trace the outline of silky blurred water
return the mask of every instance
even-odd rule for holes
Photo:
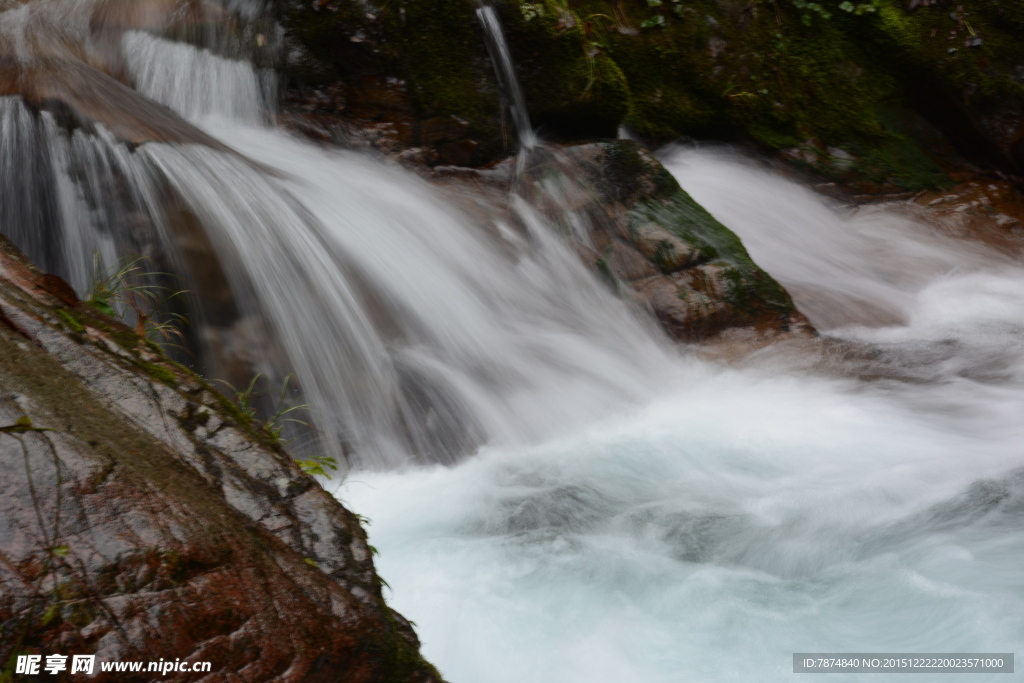
[[[343,454],[355,465],[337,495],[373,522],[370,531],[392,605],[417,623],[425,654],[454,683],[532,683],[790,680],[792,652],[993,652],[1017,650],[1024,638],[1024,451],[1024,270],[1000,255],[945,237],[890,207],[848,211],[728,151],[666,150],[664,162],[693,196],[744,240],[755,260],[788,287],[814,324],[842,343],[843,353],[815,350],[765,351],[732,368],[710,363],[668,340],[585,270],[545,217],[518,198],[486,220],[466,214],[414,174],[357,153],[322,149],[273,128],[274,77],[245,58],[264,39],[260,0],[221,2],[241,18],[237,35],[177,43],[176,4],[45,0],[0,3],[0,31],[20,64],[44,57],[58,86],[81,73],[124,97],[129,109],[97,110],[111,119],[71,131],[51,113],[30,111],[19,97],[0,98],[0,229],[85,293],[95,253],[108,262],[137,250],[160,254],[183,273],[218,271],[229,303],[219,332],[243,349],[252,368],[279,377],[294,371],[309,401],[317,405],[323,452]],[[155,140],[125,146],[109,126],[156,111]],[[515,75],[494,11],[480,11],[507,81]],[[119,90],[75,61],[121,70],[134,89]],[[523,146],[536,144],[523,107],[517,106]],[[970,680],[1013,680],[997,674]]]
[[[970,245],[957,245],[881,208],[855,221],[813,194],[736,157],[691,152],[667,160],[687,190],[746,240],[753,256],[781,280],[835,290],[832,333],[863,350],[868,359],[833,362],[830,371],[811,373],[775,354],[736,370],[682,360],[665,394],[638,408],[534,448],[484,448],[476,458],[455,468],[351,475],[339,497],[369,519],[381,573],[393,588],[390,603],[417,623],[426,654],[452,682],[791,681],[793,652],[1012,652],[1024,643],[1024,529],[1024,271],[996,258],[986,265]],[[865,240],[884,235],[885,264],[835,247],[835,242]],[[855,326],[841,306],[845,300],[856,317],[865,310],[892,311],[902,323]],[[885,680],[959,680],[959,674],[889,674]],[[907,269],[901,282],[872,280],[878,266],[896,271]],[[874,674],[841,674],[842,681],[876,680]],[[988,674],[970,680],[1015,680],[1015,676]],[[872,380],[844,378],[842,374],[875,374]]]

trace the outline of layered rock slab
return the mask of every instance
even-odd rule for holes
[[[176,674],[175,680],[230,681],[441,681],[436,671],[419,656],[417,639],[408,622],[385,604],[360,519],[348,511],[297,466],[271,437],[194,375],[166,360],[158,349],[113,320],[79,303],[58,279],[37,273],[5,241],[0,247],[0,493],[0,661],[7,665],[16,654],[96,654],[98,661],[210,660],[212,673]],[[93,680],[147,681],[161,676],[145,673],[98,674]]]

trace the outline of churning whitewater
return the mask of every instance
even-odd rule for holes
[[[846,325],[832,334],[863,345],[872,361],[831,367],[831,372],[877,374],[873,382],[802,372],[794,359],[766,354],[736,370],[693,361],[676,361],[682,377],[646,405],[533,448],[484,447],[476,458],[457,467],[388,474],[353,473],[341,494],[344,501],[374,520],[371,536],[381,551],[380,566],[394,588],[393,604],[418,622],[426,653],[454,681],[635,682],[790,680],[793,652],[1013,652],[1024,639],[1024,586],[1018,571],[1024,540],[1019,521],[1024,505],[1024,424],[1024,271],[1007,266],[982,269],[974,252],[884,209],[852,219],[807,191],[728,154],[683,150],[666,157],[669,166],[700,202],[749,242],[752,253],[788,286],[800,284],[849,298],[850,308],[825,307],[816,323],[829,330],[830,314]],[[815,244],[854,242],[884,230],[890,237],[884,265],[848,249],[826,268],[813,262]],[[861,316],[866,306],[904,317],[903,323],[873,328],[852,326],[842,315]],[[783,226],[794,250],[758,253],[769,229]],[[907,283],[879,283],[867,273],[900,264],[912,275]]]
[[[1024,508],[1024,270],[882,207],[849,216],[802,188],[727,152],[692,149],[667,150],[665,164],[695,198],[746,242],[754,259],[783,283],[819,329],[864,351],[858,357],[809,363],[769,349],[732,368],[672,347],[649,321],[607,291],[582,265],[543,216],[524,203],[484,224],[452,207],[433,186],[398,168],[356,153],[318,149],[273,128],[274,79],[238,56],[133,30],[94,46],[72,21],[60,35],[118,60],[137,84],[127,114],[161,111],[160,134],[130,151],[107,129],[67,131],[50,113],[31,113],[16,97],[0,98],[0,177],[7,193],[0,214],[5,230],[40,264],[86,289],[95,253],[108,265],[126,253],[168,253],[167,266],[188,280],[211,277],[232,296],[219,309],[195,311],[197,343],[214,374],[240,363],[276,377],[296,372],[307,402],[317,406],[322,447],[347,457],[353,468],[336,495],[370,520],[380,570],[392,587],[391,604],[416,622],[426,655],[452,683],[566,683],[790,680],[793,651],[1010,652],[1024,643],[1023,514]],[[22,5],[0,14],[4,35],[38,36],[29,30],[68,3],[50,2],[30,17]],[[524,107],[515,121],[526,148],[535,144]],[[480,18],[495,37],[495,15],[482,8]],[[510,78],[507,45],[493,46]]]

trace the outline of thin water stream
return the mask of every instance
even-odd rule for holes
[[[199,310],[211,320],[205,349],[226,367],[238,357],[266,373],[296,372],[308,401],[319,406],[323,448],[344,452],[354,466],[338,496],[369,519],[380,571],[394,588],[390,603],[417,623],[427,657],[453,682],[790,681],[793,651],[1012,651],[1024,644],[1024,526],[1024,270],[881,209],[851,218],[806,190],[734,156],[679,149],[665,160],[687,190],[746,241],[754,258],[788,287],[821,329],[872,351],[885,379],[857,380],[840,364],[814,374],[773,357],[734,368],[707,363],[672,345],[593,278],[541,218],[522,206],[527,235],[480,223],[446,203],[434,187],[404,171],[351,152],[316,148],[273,127],[273,80],[251,63],[156,35],[151,16],[115,38],[90,34],[89,2],[0,3],[0,31],[15,36],[25,62],[73,44],[94,63],[116,57],[135,87],[123,116],[136,115],[162,136],[129,149],[104,127],[70,129],[51,113],[30,111],[17,96],[0,98],[0,227],[42,264],[87,288],[93,257],[145,252],[186,273],[219,273],[232,314]],[[512,97],[524,146],[532,141],[526,110]],[[507,50],[495,43],[510,84],[515,74]],[[50,25],[65,39],[45,41]]]

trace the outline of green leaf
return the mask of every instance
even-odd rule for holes
[[[22,416],[13,424],[0,427],[0,433],[17,434],[22,434],[28,432],[40,432],[53,431],[52,429],[33,426],[31,419],[27,416]]]
[[[59,616],[61,611],[61,606],[58,602],[49,606],[42,616],[41,621],[42,625],[46,626]]]
[[[116,310],[105,301],[101,300],[93,300],[88,302],[104,314],[116,319],[118,316]]]
[[[70,551],[69,546],[64,545],[54,547],[51,551],[53,555],[60,557],[64,557],[68,555]]]
[[[319,568],[318,563],[314,560],[311,558],[306,557],[303,561],[311,566],[315,568]]]
[[[314,458],[305,460],[297,460],[296,462],[301,469],[308,474],[315,476],[323,476],[331,480],[331,476],[327,471],[327,469],[334,471],[338,469],[337,462],[334,458],[327,456],[318,456]]]

